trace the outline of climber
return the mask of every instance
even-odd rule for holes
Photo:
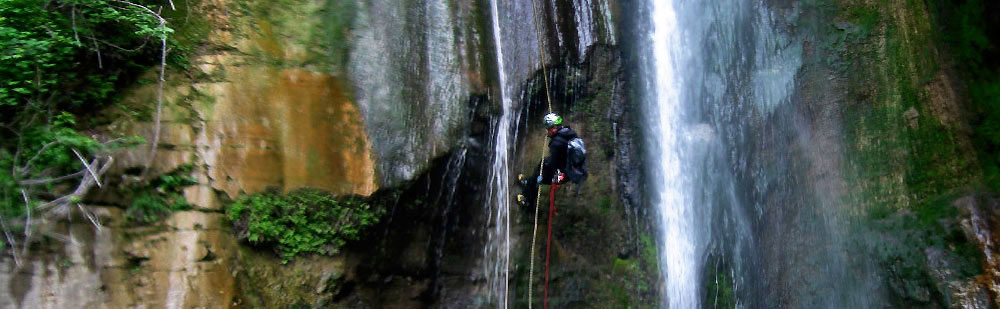
[[[542,172],[539,174],[539,165],[535,167],[534,173],[530,175],[519,174],[518,178],[523,190],[522,194],[517,194],[517,202],[523,206],[534,204],[539,184],[561,184],[568,180],[578,184],[586,179],[585,157],[586,151],[582,140],[578,137],[576,132],[568,126],[564,126],[562,118],[553,112],[544,116],[543,121],[546,128],[546,134],[551,138],[548,145],[549,149],[549,156],[542,161]]]

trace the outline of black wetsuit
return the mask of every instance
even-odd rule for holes
[[[565,170],[568,151],[567,147],[570,140],[577,137],[577,133],[567,126],[558,130],[556,134],[549,140],[549,154],[551,155],[543,160],[543,166],[541,184],[550,184],[556,170]],[[537,194],[538,186],[537,177],[539,174],[539,167],[537,164],[533,173],[529,175],[524,175],[527,177],[527,181],[524,194],[527,199],[527,205],[531,206],[534,205]]]

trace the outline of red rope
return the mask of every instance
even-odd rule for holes
[[[546,245],[545,277],[544,292],[543,296],[544,300],[543,304],[543,308],[547,309],[548,301],[548,297],[549,269],[550,251],[550,247],[552,232],[552,220],[556,212],[556,207],[554,202],[556,189],[560,186],[556,184],[552,184],[550,187],[550,194],[549,198],[550,202],[550,212],[548,220],[548,233]]]

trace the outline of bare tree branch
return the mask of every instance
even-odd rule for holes
[[[70,174],[54,178],[40,179],[32,179],[20,181],[17,183],[20,185],[28,185],[26,186],[35,185],[45,184],[52,183],[62,181],[78,177],[84,174],[85,171],[82,170],[77,172]]]
[[[75,21],[76,9],[75,5],[71,5],[71,15],[72,27],[74,34],[75,41],[79,44],[81,43],[78,35],[76,23]]]
[[[42,232],[43,236],[44,236],[72,245],[78,245],[78,243],[73,239],[69,237],[59,234],[48,232]]]
[[[55,170],[33,171],[34,166],[44,153],[61,142],[55,141],[45,144],[25,163],[21,162],[26,151],[31,151],[33,147],[25,147],[23,137],[13,128],[7,127],[19,138],[11,172],[21,189],[25,209],[23,246],[18,250],[18,239],[11,232],[10,226],[20,229],[20,218],[5,218],[0,213],[0,223],[18,268],[22,266],[22,257],[26,256],[28,248],[36,234],[75,244],[75,240],[64,236],[47,232],[35,221],[39,220],[46,221],[50,218],[71,214],[73,204],[100,232],[103,227],[99,216],[79,201],[95,186],[103,187],[101,178],[112,165],[114,159],[110,156],[95,156],[89,161],[76,149],[70,149],[85,167],[76,173],[55,177],[49,177]],[[114,8],[132,7],[147,13],[159,23],[159,30],[164,32],[155,36],[160,39],[161,47],[155,126],[153,134],[153,141],[143,174],[145,178],[156,156],[160,139],[166,66],[166,58],[169,51],[167,44],[166,21],[159,12],[153,10],[148,7],[125,0],[108,0],[109,7]],[[48,99],[44,101],[40,92],[35,98],[27,98],[26,112],[18,114],[15,122],[31,127],[39,117],[47,115],[47,125],[52,127],[53,113],[53,101],[59,91],[51,91]],[[34,191],[28,186],[66,181],[75,178],[81,179],[74,189],[66,195],[58,196],[68,191],[61,188],[58,193],[45,192],[44,204],[33,207],[32,197],[37,198],[41,191]],[[129,50],[100,39],[93,35],[89,35],[98,58],[98,67],[103,69],[103,60],[100,48],[102,44],[123,51]],[[68,3],[70,12],[74,39],[79,44],[81,35],[88,36],[86,31],[80,32],[76,17],[78,10],[74,3]],[[35,84],[40,84],[41,69],[35,66]],[[142,49],[153,36],[148,36],[140,47],[131,51]],[[47,9],[54,1],[46,0],[43,8]],[[171,10],[177,10],[172,0],[168,0]],[[102,144],[108,145],[119,140],[113,140]],[[36,177],[39,179],[21,179],[27,177]],[[50,33],[51,29],[44,29]]]
[[[111,166],[113,161],[112,157],[108,156],[106,161],[102,163],[100,162],[100,158],[96,158],[90,163],[91,167],[99,164],[100,168],[94,173],[85,175],[75,190],[71,193],[58,198],[35,208],[37,212],[48,212],[52,209],[57,207],[66,205],[70,202],[80,199],[85,195],[96,182],[96,178],[98,178],[106,172]]]
[[[100,222],[99,218],[88,210],[81,204],[80,203],[76,203],[76,204],[83,215],[91,222],[98,232],[101,232],[102,228],[102,224]]]
[[[101,145],[109,145],[116,142],[122,141],[126,140],[123,138],[114,138],[116,139],[109,140],[105,142],[102,142]]]
[[[166,61],[167,51],[167,45],[166,34],[161,39],[161,62],[157,95],[157,101],[153,140],[147,160],[142,175],[145,178],[151,165],[155,158],[158,147],[161,127],[162,108],[163,100],[163,87],[165,80]],[[152,10],[145,6],[122,0],[110,0],[110,1],[124,4],[142,9],[158,20],[161,28],[165,27],[166,23],[165,19],[161,17],[159,13]],[[171,9],[175,9],[172,1],[170,1]]]
[[[98,187],[102,187],[102,184],[100,182],[99,177],[94,171],[91,167],[76,149],[71,149],[84,166],[88,172],[90,172],[91,175],[96,183]]]
[[[98,61],[99,69],[103,69],[103,62],[100,50],[95,37],[91,35],[91,37],[95,52],[96,52]]]
[[[46,212],[52,208],[59,206],[66,202],[70,200],[71,196],[70,195],[66,195],[36,207],[36,210],[43,213]]]
[[[25,190],[22,189],[21,191],[25,204],[26,217],[25,222],[25,239],[22,246],[21,253],[22,256],[26,256],[27,251],[28,247],[32,240],[32,236],[31,222],[32,224],[31,204],[30,200]]]
[[[22,264],[21,262],[20,255],[16,249],[16,244],[17,244],[15,240],[12,236],[6,224],[6,220],[1,213],[0,216],[0,227],[2,227],[4,233],[11,248],[12,254],[14,258],[15,262],[17,268],[20,268]]]
[[[19,162],[19,158],[22,151],[22,137],[19,133],[17,136],[18,140],[17,147],[13,159],[13,163],[11,166],[11,176],[17,178],[18,175],[22,175],[18,171]]]
[[[143,171],[142,175],[144,178],[147,174],[149,169],[155,158],[160,136],[162,107],[163,99],[163,88],[166,63],[165,62],[167,52],[166,37],[164,37],[162,41],[162,46],[160,74],[158,83],[157,102],[153,140],[147,162]],[[165,25],[161,20],[161,26]]]
[[[54,141],[49,143],[48,143],[41,148],[32,158],[28,160],[24,167],[21,168],[19,175],[23,176],[27,175],[27,174],[30,169],[32,163],[42,154],[50,147],[60,143],[59,141]],[[20,149],[17,150],[20,151]]]
[[[110,0],[110,1],[124,4],[136,7],[141,9],[144,10],[149,13],[154,17],[158,19],[161,24],[162,25],[166,23],[166,20],[164,19],[158,14],[152,10],[145,6],[126,1],[120,0]]]
[[[93,39],[100,43],[114,48],[124,52],[135,52],[145,47],[145,46],[148,42],[148,40],[143,40],[143,44],[133,49],[127,49],[106,41],[100,39],[96,39],[96,38],[92,36]]]

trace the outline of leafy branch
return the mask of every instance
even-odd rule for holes
[[[80,133],[88,127],[75,122],[77,116],[109,105],[116,90],[125,85],[118,81],[119,76],[128,76],[151,66],[159,65],[159,75],[154,136],[143,173],[144,177],[155,157],[159,140],[167,55],[170,44],[168,37],[173,31],[161,15],[162,7],[153,6],[149,0],[0,0],[0,75],[5,77],[0,83],[0,127],[7,129],[0,132],[0,198],[0,227],[4,235],[0,239],[0,247],[9,246],[16,262],[20,267],[29,245],[41,235],[56,239],[67,239],[38,229],[49,219],[68,215],[77,211],[98,230],[102,228],[100,220],[83,202],[89,191],[104,185],[101,179],[115,160],[109,154],[115,149],[134,143],[121,139],[98,141],[98,137]],[[147,46],[150,41],[159,41],[159,50],[155,57]],[[168,0],[171,10],[175,6]]]

